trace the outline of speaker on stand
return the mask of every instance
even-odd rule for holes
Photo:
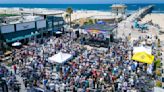
[[[79,33],[79,30],[75,32],[75,33],[77,37],[78,39],[80,35]]]
[[[112,33],[110,36],[110,42],[114,42],[114,38]]]

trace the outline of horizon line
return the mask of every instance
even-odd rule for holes
[[[164,2],[162,3],[152,2],[154,3],[147,2],[149,3],[0,3],[1,4],[164,4]]]

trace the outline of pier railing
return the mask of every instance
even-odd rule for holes
[[[132,14],[132,15],[126,20],[133,21],[138,18],[142,18],[147,14],[151,12],[154,6],[153,5],[149,5],[149,6],[143,8],[138,10],[138,11]]]

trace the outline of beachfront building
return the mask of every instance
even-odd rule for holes
[[[4,42],[5,41],[7,43],[12,43],[17,41],[21,41],[26,43],[27,42],[30,40],[35,39],[39,37],[42,37],[49,34],[49,36],[52,32],[60,30],[60,31],[64,31],[60,29],[62,29],[64,24],[64,20],[63,20],[62,16],[60,16],[61,14],[54,14],[50,16],[51,15],[41,14],[36,14],[32,16],[31,15],[25,16],[19,16],[15,17],[5,18],[5,22],[0,24],[0,31]],[[45,16],[42,16],[43,15]],[[12,20],[14,21],[11,21]]]
[[[110,7],[112,8],[112,13],[113,13],[117,15],[122,14],[120,15],[124,15],[126,11],[127,6],[122,4],[114,4]]]
[[[35,13],[34,15],[40,16],[44,17],[45,20],[47,20],[47,27],[48,31],[56,32],[57,31],[64,31],[64,27],[62,26],[66,23],[65,22],[62,15],[63,15],[63,12],[54,13],[52,12],[43,12],[45,13],[41,12],[43,13]]]

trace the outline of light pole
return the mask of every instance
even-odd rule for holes
[[[116,38],[118,38],[118,20],[115,16],[115,20],[116,30]]]

